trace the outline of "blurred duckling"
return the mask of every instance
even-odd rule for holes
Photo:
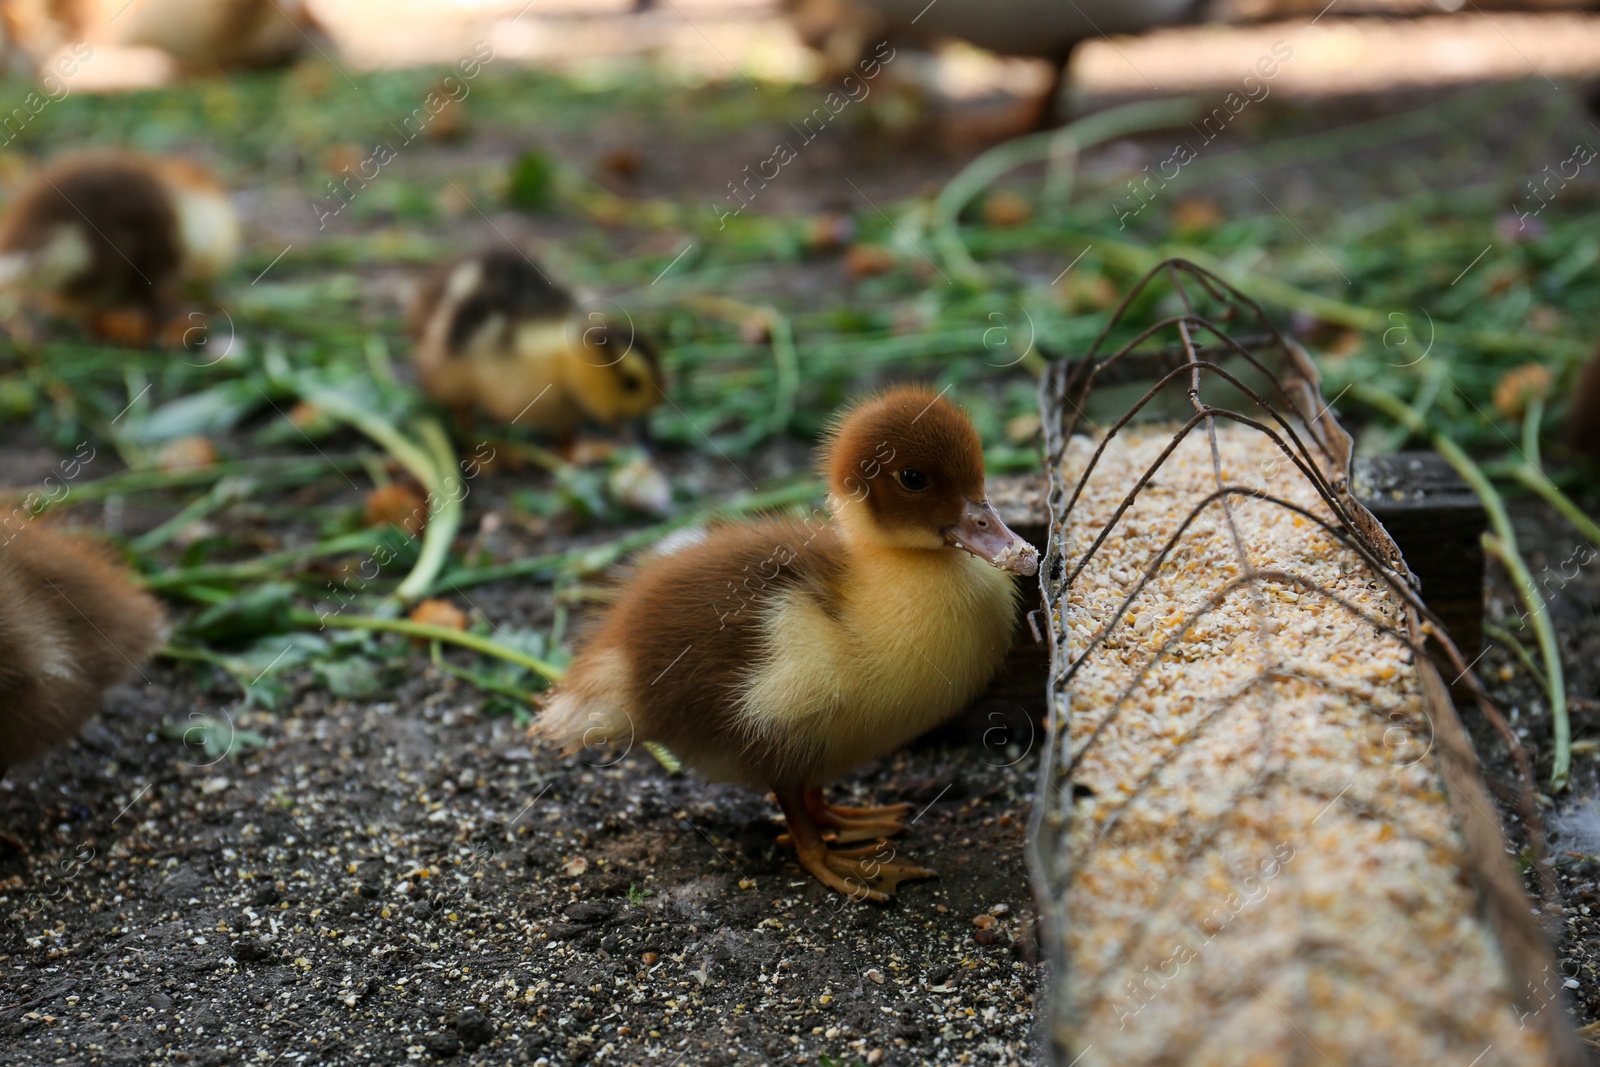
[[[121,49],[153,49],[168,56],[177,71],[213,71],[226,68],[265,66],[285,62],[313,45],[321,30],[304,0],[3,0],[0,11],[9,39],[41,65],[41,72],[55,69],[51,58],[74,44],[90,46],[89,55]]]
[[[133,675],[163,640],[164,619],[159,603],[134,585],[125,571],[94,543],[51,527],[41,520],[24,521],[22,525],[6,524],[0,544],[0,774],[70,739],[101,706],[107,688]]]
[[[1570,447],[1596,465],[1600,465],[1600,351],[1597,351],[1584,366],[1570,395],[1570,400],[1565,420],[1566,441]]]
[[[53,161],[29,179],[0,216],[0,285],[53,314],[86,320],[91,329],[115,340],[146,344],[169,319],[185,286],[213,281],[235,258],[239,241],[238,221],[225,188],[209,170],[188,160],[116,151],[78,153]]]
[[[886,901],[900,881],[933,875],[922,867],[892,862],[884,844],[830,850],[824,832],[838,844],[883,839],[901,831],[908,807],[838,808],[823,800],[822,786],[858,765],[880,757],[943,721],[981,692],[1001,667],[1012,639],[1019,588],[1013,576],[1037,573],[1038,553],[1008,528],[986,499],[982,443],[961,409],[925,388],[901,387],[868,399],[836,421],[821,452],[832,522],[771,518],[712,527],[697,542],[645,560],[577,652],[576,661],[529,733],[572,750],[597,743],[660,745],[706,777],[773,790],[802,866],[825,885],[860,900]]]
[[[422,389],[462,417],[475,406],[503,423],[532,427],[552,436],[568,439],[585,420],[612,426],[641,418],[664,398],[657,354],[648,342],[594,312],[584,316],[569,293],[551,281],[540,267],[516,248],[498,247],[458,261],[423,285],[411,307],[410,325]]]
[[[285,62],[311,46],[316,22],[304,0],[132,0],[89,0],[94,12],[87,36],[92,40],[99,36],[111,45],[152,47],[169,54],[182,69],[193,70],[267,66]]]
[[[1034,124],[1043,128],[1054,124],[1060,119],[1059,100],[1071,54],[1081,42],[1106,35],[1138,33],[1156,27],[1192,21],[1201,13],[1201,0],[940,0],[931,4],[924,0],[783,0],[784,11],[800,38],[836,66],[855,63],[876,41],[901,40],[926,46],[942,38],[956,38],[1000,55],[1044,59],[1053,65],[1053,77],[1045,96],[1035,105]]]

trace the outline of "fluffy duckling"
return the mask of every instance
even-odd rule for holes
[[[594,312],[584,317],[570,294],[551,281],[542,269],[518,249],[500,246],[458,261],[423,285],[409,315],[420,382],[426,392],[462,415],[475,406],[502,422],[533,427],[553,436],[568,437],[586,420],[612,425],[642,417],[664,397],[657,355],[649,343]]]
[[[1594,463],[1600,464],[1600,352],[1596,352],[1585,366],[1573,390],[1565,421],[1567,444]]]
[[[180,70],[206,71],[238,66],[260,66],[286,61],[309,46],[318,27],[304,0],[7,0],[0,9],[8,35],[39,62],[71,42],[85,42],[94,49],[151,48],[167,54]]]
[[[861,900],[886,901],[901,880],[932,876],[924,868],[890,862],[885,845],[832,851],[823,840],[825,828],[841,843],[885,838],[900,831],[908,805],[846,809],[825,803],[821,786],[859,764],[878,758],[948,718],[981,692],[1002,665],[1012,639],[1019,590],[1013,576],[1037,572],[1037,552],[1009,529],[987,501],[981,441],[963,411],[929,390],[904,386],[863,401],[833,425],[820,455],[833,522],[773,518],[714,527],[698,542],[646,561],[581,646],[573,666],[530,732],[572,750],[599,741],[657,743],[708,778],[772,789],[782,807],[800,863],[823,884]]]
[[[316,23],[304,0],[137,0],[130,8],[126,0],[90,0],[95,11],[90,33],[99,32],[109,44],[154,47],[170,55],[183,69],[202,70],[241,66],[262,66],[284,62],[308,48]]]
[[[145,344],[167,320],[184,285],[211,281],[232,262],[239,244],[238,222],[225,187],[204,167],[183,159],[124,152],[98,151],[71,155],[51,162],[27,182],[0,218],[0,287],[12,288],[52,313],[87,319],[92,329],[121,340]]]
[[[0,543],[0,778],[8,767],[18,765],[69,739],[100,708],[105,689],[132,674],[162,641],[163,613],[157,602],[134,585],[97,545],[34,520],[0,532],[8,539]]]
[[[1044,59],[1054,64],[1054,74],[1046,96],[1037,103],[1035,122],[1042,127],[1054,124],[1058,117],[1058,97],[1064,83],[1065,70],[1073,50],[1083,41],[1108,35],[1133,33],[1192,20],[1199,13],[1200,0],[947,0],[929,3],[925,0],[783,0],[790,22],[805,42],[837,63],[842,55],[888,37],[926,44],[950,36],[1002,55]]]

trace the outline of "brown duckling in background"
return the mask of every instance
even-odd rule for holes
[[[409,319],[420,383],[427,393],[463,417],[476,406],[500,422],[533,427],[555,437],[569,437],[585,420],[612,426],[642,417],[664,398],[658,358],[653,348],[627,326],[617,326],[598,313],[583,315],[570,294],[554,283],[534,261],[515,248],[498,247],[460,260],[425,283],[413,303]]]
[[[1600,352],[1597,352],[1584,367],[1573,390],[1565,421],[1567,443],[1594,463],[1600,464]]]
[[[54,314],[84,319],[92,330],[121,342],[148,343],[168,320],[185,285],[212,281],[232,262],[239,244],[238,221],[225,188],[208,169],[187,160],[112,150],[73,154],[48,164],[25,183],[0,218],[0,284]]]
[[[1012,639],[1019,591],[1013,574],[1035,574],[1038,554],[1007,527],[986,499],[983,453],[978,434],[962,410],[927,389],[897,388],[859,404],[833,425],[821,454],[833,521],[769,519],[712,527],[699,542],[645,561],[580,647],[572,667],[530,732],[572,750],[597,741],[657,743],[709,778],[774,790],[802,865],[825,885],[858,898],[885,901],[901,880],[932,875],[920,867],[890,862],[886,844],[830,851],[822,834],[829,829],[839,843],[885,838],[901,831],[908,805],[841,809],[823,801],[822,786],[854,767],[880,757],[942,722],[981,692],[1001,667]]]
[[[101,706],[106,688],[131,676],[163,641],[163,609],[94,543],[34,519],[0,529],[0,614],[0,778],[9,767],[19,765],[70,739]]]

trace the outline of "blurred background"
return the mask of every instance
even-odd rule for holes
[[[1600,71],[1600,23],[1578,3],[1238,0],[1217,4],[1004,4],[972,23],[977,4],[747,0],[217,3],[18,0],[5,5],[16,108],[0,126],[0,177],[16,186],[33,160],[76,147],[111,144],[203,160],[231,187],[245,230],[241,266],[228,280],[229,321],[311,346],[397,338],[420,268],[494,242],[531,243],[566,282],[662,335],[675,405],[656,416],[662,437],[687,447],[809,432],[844,394],[875,375],[929,373],[993,386],[1032,347],[1064,354],[1092,339],[1121,282],[1176,247],[1189,249],[1326,334],[1333,391],[1370,371],[1404,391],[1425,370],[1387,351],[1428,319],[1446,324],[1456,376],[1479,401],[1522,356],[1548,353],[1566,368],[1586,353],[1587,286],[1597,235],[1559,222],[1591,205],[1596,168],[1565,161],[1596,135],[1589,83]],[[1119,104],[1179,97],[1188,106],[1124,118],[1072,138],[973,160],[1010,139]],[[805,372],[786,376],[758,319],[777,314],[797,341]],[[1032,409],[1024,381],[988,414],[988,429]],[[1452,430],[1478,440],[1492,429],[1466,404],[1450,412]],[[21,106],[34,70],[56,86],[38,116]],[[205,369],[211,383],[247,363]]]

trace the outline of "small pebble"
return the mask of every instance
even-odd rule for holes
[[[656,964],[659,958],[657,953],[653,952],[644,952],[641,957],[642,963],[646,966],[652,966]]]
[[[989,914],[980,914],[972,919],[972,925],[982,930],[988,930],[995,925],[995,917]]]
[[[423,1035],[422,1042],[423,1046],[432,1054],[441,1058],[454,1057],[461,1049],[461,1041],[454,1033],[446,1032],[434,1032]]]
[[[452,1027],[463,1045],[469,1052],[493,1039],[495,1032],[495,1025],[476,1007],[466,1007],[459,1012]]]

